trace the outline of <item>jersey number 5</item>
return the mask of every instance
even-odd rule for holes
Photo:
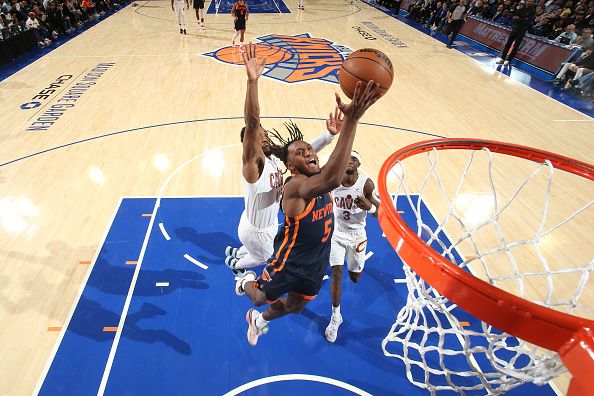
[[[346,211],[343,211],[343,216],[344,220],[348,220],[346,221],[350,220],[350,212]]]
[[[324,237],[321,240],[322,242],[326,242],[330,236],[332,229],[331,227],[333,219],[327,219],[325,223]]]

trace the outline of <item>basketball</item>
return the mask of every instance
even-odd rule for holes
[[[382,95],[386,93],[392,84],[393,78],[393,67],[389,58],[382,52],[376,49],[370,48],[364,48],[356,51],[349,55],[343,63],[339,73],[339,82],[342,90],[349,99],[353,98],[356,82],[361,81],[366,84],[370,79],[380,84],[379,91]]]

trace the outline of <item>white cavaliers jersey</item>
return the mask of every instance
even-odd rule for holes
[[[358,170],[358,178],[353,186],[347,187],[341,185],[332,192],[334,203],[334,213],[337,230],[355,230],[365,228],[366,222],[367,211],[359,208],[354,202],[356,198],[364,194],[364,186],[369,176]]]
[[[245,207],[244,214],[252,226],[259,229],[266,229],[274,225],[278,228],[278,220],[279,204],[283,179],[282,173],[280,167],[280,160],[272,155],[270,159],[265,157],[264,167],[260,178],[254,183],[247,183],[244,178],[244,199]]]

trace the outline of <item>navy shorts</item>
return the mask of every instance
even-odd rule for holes
[[[204,0],[194,0],[193,3],[193,8],[196,9],[203,9],[205,4]]]
[[[234,26],[235,30],[239,31],[240,30],[245,30],[246,28],[246,22],[247,21],[238,19],[239,20],[235,21]]]
[[[257,280],[258,288],[264,292],[266,296],[266,301],[270,304],[276,301],[280,297],[287,293],[295,294],[307,300],[312,300],[317,296],[322,285],[323,274],[315,275],[311,277],[305,277],[290,273],[286,268],[275,273],[272,266],[268,265],[264,270],[262,276]]]

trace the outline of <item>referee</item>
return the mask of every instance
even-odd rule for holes
[[[460,0],[458,5],[452,5],[447,13],[448,29],[450,33],[450,39],[446,47],[451,49],[454,41],[462,26],[466,20],[466,15],[467,9],[465,5],[465,0]]]

